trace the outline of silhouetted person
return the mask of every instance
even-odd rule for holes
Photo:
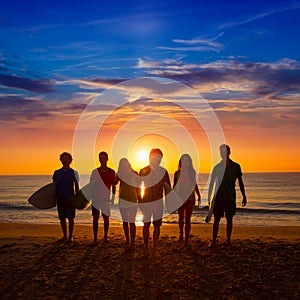
[[[57,204],[58,216],[60,220],[61,227],[63,234],[62,240],[67,240],[72,242],[72,238],[74,226],[75,208],[71,204],[71,199],[74,195],[74,187],[76,194],[79,190],[79,186],[78,184],[79,180],[78,173],[70,167],[72,160],[72,155],[67,152],[63,152],[60,156],[60,160],[62,164],[62,168],[55,171],[52,178],[53,182],[57,182]],[[69,237],[67,231],[67,224],[66,219],[68,219],[69,225]]]
[[[187,154],[183,154],[179,161],[178,169],[174,175],[174,190],[182,201],[183,204],[178,208],[179,222],[179,232],[180,230],[179,240],[183,240],[184,231],[185,233],[185,243],[187,243],[190,235],[191,225],[191,218],[193,210],[195,206],[195,192],[198,197],[198,203],[201,204],[201,196],[198,187],[196,179],[196,171],[194,170],[191,157]],[[184,222],[185,224],[185,231],[184,229]]]
[[[103,151],[99,153],[99,159],[100,165],[97,169],[93,170],[90,178],[90,182],[95,182],[92,196],[92,204],[93,226],[93,231],[94,239],[93,243],[96,244],[97,242],[98,228],[98,223],[101,209],[101,211],[104,223],[104,241],[108,241],[107,240],[108,231],[109,227],[110,205],[113,204],[115,191],[115,187],[114,183],[115,177],[115,171],[107,166],[108,158],[108,154]],[[112,198],[111,195],[111,187],[112,189]]]
[[[133,249],[135,244],[136,229],[135,220],[137,212],[138,194],[138,188],[140,187],[141,181],[136,171],[132,170],[131,166],[129,162],[126,158],[122,158],[119,163],[117,174],[115,178],[115,186],[120,182],[119,191],[119,207],[123,223],[123,228],[126,240],[126,245],[130,246],[131,249]]]
[[[238,179],[240,190],[243,197],[242,202],[243,208],[247,203],[244,185],[242,178],[242,173],[240,165],[229,158],[230,154],[230,147],[224,144],[220,146],[220,153],[222,161],[214,167],[211,177],[208,194],[208,199],[210,199],[214,183],[217,182],[217,192],[215,197],[215,201],[213,213],[214,213],[213,234],[213,238],[212,242],[209,246],[215,246],[219,228],[219,223],[221,218],[225,215],[227,223],[226,225],[227,243],[228,247],[230,245],[233,222],[233,217],[236,212],[236,194],[235,185],[236,179]]]
[[[163,155],[162,151],[159,149],[151,149],[149,156],[149,166],[146,167],[140,170],[140,175],[144,185],[143,196],[142,193],[142,188],[139,195],[140,208],[142,212],[143,216],[143,237],[145,249],[145,254],[148,255],[148,251],[149,231],[152,219],[154,228],[153,237],[153,253],[155,256],[157,248],[160,234],[160,228],[162,224],[163,210],[163,191],[166,195],[166,185],[168,185],[170,191],[170,182],[169,175],[166,169],[160,166]]]

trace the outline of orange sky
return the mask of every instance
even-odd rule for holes
[[[202,127],[207,116],[204,110],[197,110],[199,105],[190,107],[187,111],[178,105],[183,93],[180,89],[174,90],[170,96],[163,95],[159,98],[149,97],[148,91],[145,99],[143,88],[135,90],[137,101],[132,101],[123,106],[117,101],[111,109],[106,109],[107,102],[97,103],[97,110],[92,104],[90,112],[85,111],[85,130],[96,130],[92,143],[86,134],[81,136],[74,148],[74,133],[78,131],[79,118],[84,115],[83,108],[78,109],[72,113],[64,111],[67,103],[54,103],[55,109],[49,103],[46,109],[52,112],[47,116],[42,116],[31,119],[21,117],[17,120],[10,120],[1,124],[0,131],[2,142],[0,150],[0,174],[52,174],[55,169],[60,168],[59,155],[63,150],[74,154],[73,166],[82,174],[89,174],[93,168],[98,166],[97,156],[99,151],[108,151],[110,158],[109,165],[117,170],[119,158],[127,156],[136,170],[140,168],[148,162],[138,158],[138,153],[143,150],[148,152],[153,147],[160,147],[164,154],[163,164],[172,174],[176,169],[180,155],[187,152],[192,156],[196,171],[205,173],[210,172],[213,165],[219,161],[218,148],[218,140],[214,140],[211,132],[208,137]],[[251,109],[232,109],[232,104],[229,108],[215,108],[213,112],[220,123],[225,140],[231,147],[232,153],[231,158],[240,163],[244,172],[300,172],[299,148],[300,144],[299,133],[299,124],[292,119],[287,117],[285,109],[281,111],[277,108]],[[102,123],[97,125],[99,115],[102,115]],[[173,103],[167,102],[171,99],[175,99]],[[68,105],[75,105],[72,101]],[[87,99],[92,97],[88,94]],[[230,100],[226,100],[229,105]]]
[[[232,153],[231,158],[240,163],[244,172],[271,172],[276,171],[285,172],[287,171],[296,172],[300,171],[299,144],[299,138],[295,137],[295,133],[287,128],[278,128],[280,129],[266,128],[260,129],[238,126],[235,128],[224,129],[224,134],[227,142],[231,147]],[[0,147],[0,155],[1,175],[8,174],[52,174],[53,170],[60,167],[59,154],[64,151],[72,152],[73,131],[60,130],[57,128],[45,130],[41,129],[31,130],[27,130],[15,128],[1,128],[1,136],[5,138],[6,143]],[[172,141],[168,141],[166,137],[159,137],[159,135],[146,136],[136,140],[128,156],[132,164],[136,168],[140,168],[142,162],[138,160],[137,154],[139,150],[144,150],[149,151],[152,145],[155,147],[161,147],[164,153],[164,164],[172,174],[176,169],[180,153]],[[203,149],[198,150],[201,155],[200,164],[194,164],[195,168],[202,172],[209,172],[210,168],[209,162],[210,150],[206,143]],[[98,165],[97,156],[99,151],[106,150],[110,155],[111,151],[111,137],[109,136],[104,140],[95,149],[93,161],[94,166]],[[117,169],[117,159],[110,158],[109,165]],[[92,166],[90,164],[90,168],[84,169],[84,173],[88,173]],[[76,119],[70,123],[74,129]],[[76,167],[76,156],[74,162],[73,166]],[[173,148],[169,146],[173,144]],[[197,158],[193,158],[195,162]]]
[[[53,170],[60,167],[59,154],[64,151],[68,151],[72,152],[72,133],[52,131],[44,132],[38,130],[34,133],[17,130],[6,129],[3,134],[3,128],[0,136],[6,136],[7,143],[0,148],[0,155],[1,175],[8,174],[52,174]],[[296,172],[300,172],[299,144],[297,145],[295,141],[295,136],[287,131],[282,133],[280,139],[271,129],[266,129],[258,132],[245,131],[241,134],[237,131],[230,130],[228,134],[225,133],[226,140],[231,147],[231,158],[240,163],[244,172],[271,172],[275,171],[286,172],[284,171]],[[171,172],[175,170],[177,166],[179,156],[179,152],[169,152],[169,146],[163,147],[161,142],[154,142],[152,145],[161,147],[165,155],[165,159],[166,165]],[[97,163],[97,153],[101,150],[106,150],[110,153],[107,142],[107,146],[104,144],[95,151],[95,167]],[[204,157],[203,166],[199,169],[209,173],[209,168],[205,165],[206,161]],[[133,165],[134,151],[128,157],[131,161]],[[111,160],[108,164],[117,169],[117,162],[113,165]],[[149,150],[150,146],[147,143],[144,150]],[[74,161],[73,166],[76,166],[76,157]],[[136,165],[140,168],[140,163]],[[149,140],[149,144],[153,142]],[[87,169],[85,173],[89,173]]]

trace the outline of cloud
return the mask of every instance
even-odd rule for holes
[[[159,46],[158,49],[166,50],[177,51],[185,51],[183,52],[190,51],[194,51],[198,52],[211,51],[219,52],[219,50],[212,47],[207,46],[203,46],[185,47],[173,47]]]
[[[185,45],[183,46],[160,46],[158,47],[159,49],[176,51],[195,51],[199,52],[206,51],[210,51],[219,52],[223,49],[223,45],[218,42],[214,41],[223,35],[223,33],[221,33],[213,39],[196,38],[188,40],[186,39],[173,39],[172,42],[178,44]]]
[[[12,126],[18,128],[52,128],[68,126],[68,122],[76,120],[85,108],[87,104],[67,102],[62,103],[50,102],[45,101],[39,98],[33,98],[11,95],[0,95],[0,119],[2,123],[9,127]]]
[[[296,10],[300,8],[300,6],[299,2],[296,2],[291,5],[280,8],[273,9],[265,12],[259,13],[255,15],[249,17],[242,20],[233,22],[228,22],[223,24],[218,28],[221,30],[229,29],[243,25],[272,15],[288,11]]]
[[[234,60],[224,61],[217,61],[206,64],[185,64],[182,62],[168,60],[163,62],[153,61],[145,61],[140,58],[136,67],[146,69],[148,74],[154,75],[158,75],[162,77],[173,79],[191,86],[196,87],[207,86],[207,91],[211,90],[211,85],[226,85],[228,92],[232,88],[233,90],[250,93],[257,96],[264,96],[268,95],[273,97],[285,93],[298,93],[300,90],[300,66],[299,62],[287,58],[273,63],[253,62],[243,62]]]
[[[105,78],[84,79],[83,77],[83,79],[79,79],[73,80],[73,82],[78,83],[82,86],[84,86],[91,89],[100,89],[98,88],[104,89],[109,88],[120,83],[124,81],[126,81],[126,79],[116,78],[109,79]]]
[[[7,87],[24,90],[37,93],[46,93],[55,92],[54,83],[52,80],[34,80],[22,77],[17,76],[5,75],[1,75],[0,73],[0,84]]]
[[[299,121],[300,112],[300,108],[298,109],[293,110],[295,111],[289,112],[283,112],[276,114],[276,116],[278,119],[290,121],[297,121],[297,124],[298,122],[300,126],[300,119]]]

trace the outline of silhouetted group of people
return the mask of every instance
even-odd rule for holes
[[[168,171],[160,165],[163,155],[161,149],[155,148],[149,152],[149,165],[141,169],[139,173],[133,170],[129,162],[125,157],[120,160],[117,172],[107,166],[108,154],[103,151],[99,153],[100,166],[92,171],[89,181],[93,183],[92,197],[93,235],[93,244],[96,245],[98,240],[98,228],[100,211],[103,219],[104,233],[104,241],[108,239],[110,208],[114,201],[117,186],[119,183],[119,208],[123,223],[123,228],[127,246],[133,249],[135,245],[136,229],[136,215],[139,208],[143,216],[143,238],[145,254],[149,254],[149,243],[150,227],[152,222],[154,228],[153,233],[152,254],[156,253],[160,235],[164,210],[164,199],[171,212],[178,210],[179,240],[188,243],[191,229],[191,218],[197,197],[199,205],[201,201],[201,195],[197,183],[197,176],[190,155],[185,153],[180,157],[177,170],[174,175],[174,181],[172,186]],[[236,198],[235,183],[238,178],[240,190],[243,196],[242,205],[245,206],[247,202],[240,164],[233,162],[229,157],[231,148],[226,144],[220,146],[221,162],[214,167],[211,177],[208,194],[208,199],[212,199],[214,217],[212,246],[216,245],[220,219],[225,215],[227,222],[226,228],[227,236],[227,243],[229,246],[232,230],[232,220],[236,210]],[[57,181],[57,208],[63,234],[63,240],[71,242],[74,228],[75,209],[71,204],[71,199],[79,190],[79,180],[78,173],[70,167],[73,158],[70,153],[64,152],[59,156],[63,167],[53,173],[53,181]],[[67,232],[67,218],[69,222],[69,232]],[[212,192],[215,185],[215,193]]]

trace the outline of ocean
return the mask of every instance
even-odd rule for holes
[[[275,226],[300,226],[300,173],[245,173],[243,176],[248,202],[245,208],[240,207],[242,198],[237,184],[237,213],[234,219],[234,225]],[[34,223],[47,224],[59,223],[56,208],[45,210],[40,210],[33,207],[28,201],[31,194],[44,185],[51,182],[51,175],[35,175],[25,176],[21,175],[19,176],[0,176],[0,222]],[[208,174],[200,174],[198,183],[202,198],[202,203],[199,208],[196,207],[192,216],[192,223],[203,223],[208,210],[207,203],[207,191],[205,188]],[[76,224],[92,224],[91,208],[76,212]],[[115,204],[112,208],[111,224],[120,225],[121,221],[117,204],[117,198],[116,196]],[[176,213],[174,214],[166,215],[163,220],[164,223],[177,223],[178,217]],[[88,182],[89,176],[83,174],[80,178],[80,187]],[[142,225],[140,211],[137,216],[137,225]],[[222,219],[221,223],[225,223],[225,219]]]

